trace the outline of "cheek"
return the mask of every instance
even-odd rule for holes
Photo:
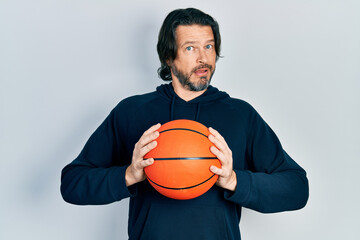
[[[209,57],[209,59],[212,61],[210,62],[214,64],[216,61],[216,52],[215,51],[211,53]]]
[[[193,67],[194,69],[194,63],[196,63],[196,61],[195,61],[189,57],[184,57],[180,58],[180,56],[178,59],[173,62],[176,64],[176,65],[178,69],[182,69],[184,71],[188,71],[192,69]]]

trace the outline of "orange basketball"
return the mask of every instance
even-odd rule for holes
[[[210,148],[213,144],[208,139],[209,131],[203,124],[190,120],[175,120],[166,123],[161,126],[159,130],[160,135],[156,140],[158,144],[156,148],[150,151],[144,158],[154,158],[154,163],[144,169],[148,180],[153,187],[160,193],[168,197],[176,199],[189,199],[197,197],[203,194],[210,189],[219,177],[210,171],[210,166],[214,165],[220,168],[221,166],[220,162],[215,155],[211,153]]]

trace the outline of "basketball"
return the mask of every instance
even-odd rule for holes
[[[148,181],[158,192],[170,198],[182,200],[191,199],[200,196],[209,190],[217,180],[218,176],[210,171],[210,166],[213,165],[221,168],[220,162],[214,154],[210,151],[210,147],[215,145],[208,140],[209,133],[208,128],[198,122],[190,120],[175,120],[166,123],[161,126],[158,131],[160,134],[156,140],[158,146],[145,155],[144,159],[153,158],[155,162],[144,169]]]

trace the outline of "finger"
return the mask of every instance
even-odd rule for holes
[[[153,141],[149,143],[141,148],[140,149],[139,153],[139,157],[143,158],[145,155],[157,146],[157,141]]]
[[[154,159],[152,158],[148,158],[150,159],[146,159],[139,162],[138,165],[139,168],[142,169],[153,164],[154,163]]]
[[[135,145],[134,148],[133,155],[134,159],[141,160],[142,160],[143,156],[151,150],[156,147],[157,143],[153,141],[159,136],[158,128],[159,129],[161,125],[160,123],[157,124],[152,126],[147,130],[146,130]]]
[[[211,127],[210,126],[209,130],[211,134],[209,135],[212,135],[216,138],[214,139],[218,139],[224,146],[224,149],[229,149],[229,147],[224,137],[217,131]]]
[[[210,149],[211,152],[219,159],[221,164],[224,165],[225,165],[229,162],[227,161],[226,160],[225,154],[220,151],[220,150],[213,146],[211,146]]]
[[[228,147],[227,147],[226,143],[223,142],[218,139],[213,135],[210,134],[209,137],[208,137],[211,142],[214,143],[217,148],[223,151],[226,151]]]
[[[213,143],[216,144],[216,142],[222,144],[218,146],[220,149],[224,150],[228,150],[229,148],[227,143],[223,136],[216,130],[210,127],[209,130],[211,134],[209,135],[209,139],[212,137],[210,137],[212,134],[215,138],[214,137],[214,141],[217,141]]]
[[[159,123],[157,124],[152,126],[147,130],[144,132],[142,136],[147,135],[157,130],[161,127],[161,124]]]
[[[219,158],[219,157],[223,157],[221,156],[223,155],[219,149],[214,146],[212,146],[211,145],[210,150],[213,154]]]
[[[217,138],[223,141],[225,141],[225,140],[219,132],[211,127],[209,127],[209,129],[210,133],[216,137]]]
[[[135,145],[135,149],[136,148],[140,149],[141,148],[145,145],[149,143],[153,140],[157,138],[159,135],[159,133],[155,131],[158,130],[160,128],[161,124],[159,123],[157,124],[152,126],[144,132],[138,141]]]
[[[210,168],[210,171],[219,176],[223,176],[224,172],[224,170],[215,166],[212,165]]]
[[[147,135],[143,135],[139,140],[138,142],[138,146],[140,149],[149,144],[153,141],[159,136],[159,132],[155,131],[155,132],[148,133]]]

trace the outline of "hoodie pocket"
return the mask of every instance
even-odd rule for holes
[[[143,231],[140,239],[148,240],[149,239],[160,240],[164,239],[169,240],[185,240],[199,239],[214,240],[224,240],[228,239],[227,228],[224,215],[224,211],[219,207],[199,206],[188,206],[185,204],[174,205],[164,204],[152,204],[149,211]]]

